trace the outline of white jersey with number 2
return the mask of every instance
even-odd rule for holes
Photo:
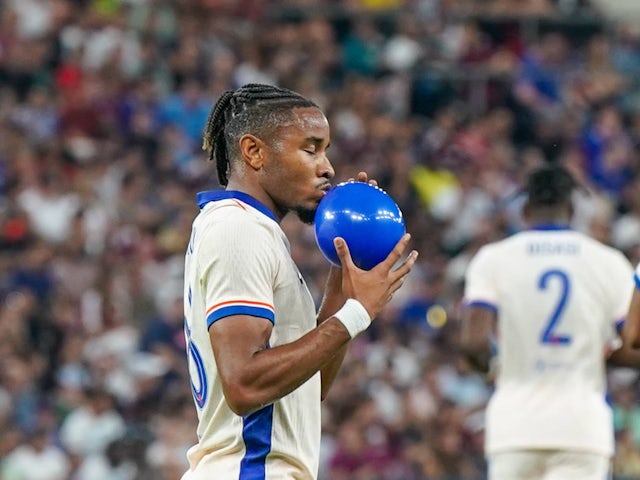
[[[487,407],[486,450],[491,453],[520,449],[568,449],[612,455],[614,444],[611,409],[606,400],[605,357],[621,344],[616,330],[627,311],[633,289],[633,267],[622,253],[578,232],[565,228],[550,226],[525,231],[481,248],[470,264],[466,274],[465,301],[468,305],[482,305],[496,310],[498,321],[496,336],[498,355],[496,389]]]

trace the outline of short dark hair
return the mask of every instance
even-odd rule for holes
[[[203,137],[203,149],[209,152],[209,160],[216,161],[217,173],[220,184],[224,186],[228,185],[228,173],[230,165],[230,159],[239,156],[238,143],[242,135],[249,133],[263,138],[285,123],[291,120],[291,110],[298,108],[318,107],[314,102],[295,92],[288,89],[271,85],[257,84],[247,84],[233,91],[226,91],[220,96],[209,114]]]
[[[572,193],[578,184],[569,171],[561,165],[554,163],[549,163],[532,171],[528,177],[524,191],[528,197],[527,201],[530,206],[535,207],[546,207],[566,204],[571,202]]]

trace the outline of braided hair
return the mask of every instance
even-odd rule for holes
[[[203,136],[203,150],[208,151],[210,161],[215,160],[219,182],[223,187],[227,185],[231,159],[239,156],[239,141],[242,135],[250,133],[263,138],[269,138],[268,134],[274,131],[292,119],[292,109],[300,108],[318,107],[314,102],[293,91],[276,86],[259,84],[247,84],[234,91],[225,91],[219,98],[213,107],[208,117]]]
[[[554,163],[550,163],[533,171],[529,176],[524,190],[528,197],[528,204],[533,207],[549,207],[567,204],[571,202],[572,194],[575,188],[579,186],[573,176],[562,166]]]

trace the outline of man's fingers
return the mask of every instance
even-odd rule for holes
[[[336,249],[337,254],[340,260],[342,267],[349,266],[349,267],[354,266],[346,241],[340,237],[336,237],[334,240],[334,246]]]
[[[394,275],[398,277],[404,277],[410,272],[418,258],[418,253],[415,249],[409,253],[409,254],[403,263],[394,270]]]
[[[374,179],[369,178],[367,173],[363,171],[362,171],[358,173],[356,177],[352,177],[348,178],[347,182],[352,182],[356,181],[366,183],[368,183],[374,186],[378,186],[378,182]]]
[[[392,297],[394,293],[401,288],[404,283],[405,276],[400,278],[390,285],[390,294]]]
[[[409,233],[405,233],[401,239],[399,240],[385,260],[379,264],[388,270],[391,270],[397,261],[399,260],[406,249],[411,238],[411,236]]]
[[[364,172],[359,172],[358,177],[357,176],[359,182],[368,183],[374,186],[378,186],[378,182],[374,179],[369,178],[367,173],[363,171]]]

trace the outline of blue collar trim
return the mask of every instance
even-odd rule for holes
[[[561,231],[572,230],[572,229],[569,225],[565,224],[538,224],[531,227],[530,230],[545,231]]]
[[[275,221],[278,222],[277,218],[271,210],[262,203],[250,195],[243,192],[231,190],[210,190],[210,191],[197,192],[196,197],[197,203],[200,209],[201,209],[209,202],[227,199],[237,199],[251,206]]]

